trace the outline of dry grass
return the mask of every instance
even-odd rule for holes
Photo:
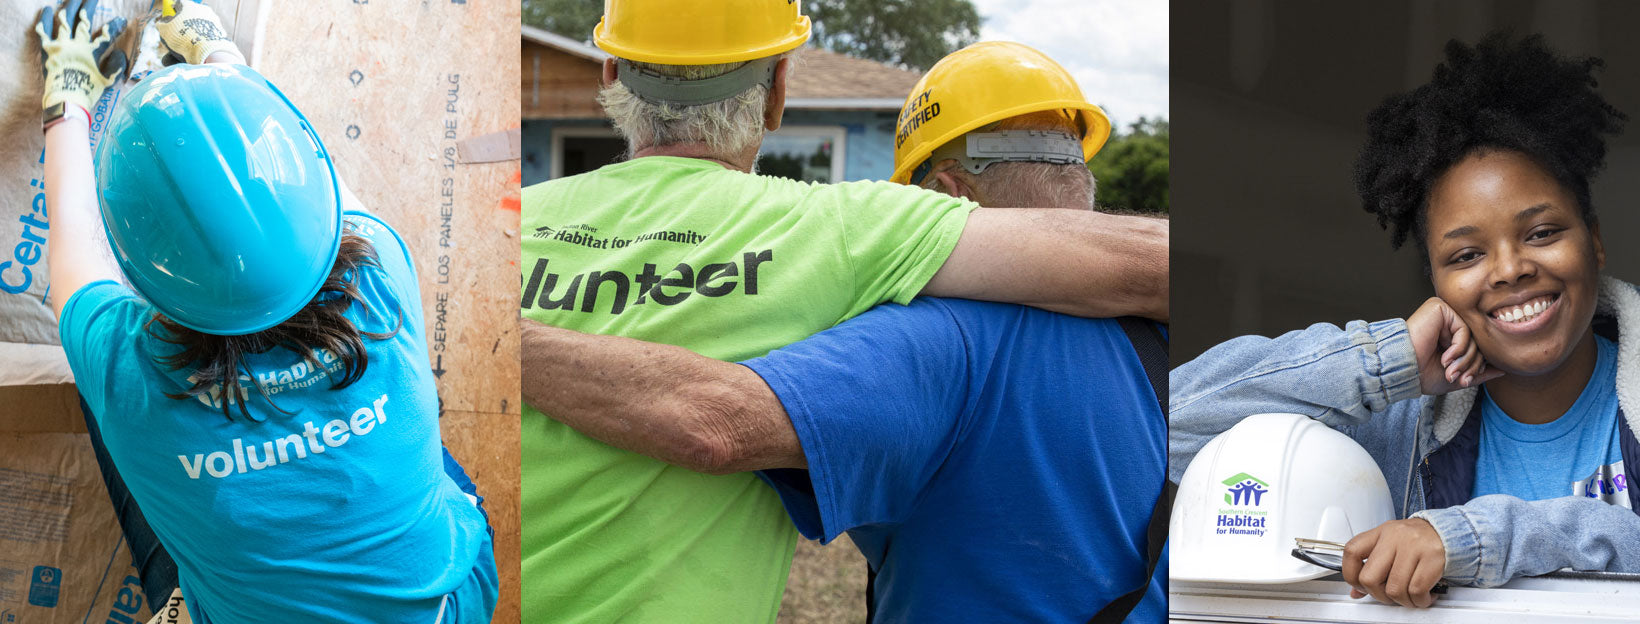
[[[808,540],[799,540],[778,618],[778,624],[853,624],[865,622],[866,563],[863,557],[845,534],[825,547]]]

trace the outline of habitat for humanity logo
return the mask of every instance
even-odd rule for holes
[[[1227,488],[1223,501],[1232,507],[1218,510],[1215,531],[1215,535],[1249,535],[1261,538],[1267,530],[1268,512],[1249,508],[1262,506],[1262,496],[1272,490],[1269,484],[1243,471],[1222,481]]]
[[[1228,490],[1224,497],[1225,503],[1233,505],[1245,505],[1260,506],[1263,493],[1268,492],[1269,484],[1246,473],[1240,473],[1223,481],[1224,485],[1229,486]]]

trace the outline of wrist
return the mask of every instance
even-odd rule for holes
[[[202,61],[207,64],[218,63],[248,65],[247,59],[235,48],[226,48],[208,53]]]
[[[43,125],[42,130],[46,131],[64,124],[68,124],[89,129],[90,119],[89,111],[83,106],[77,103],[66,101],[58,104],[62,111],[60,115],[47,120]]]
[[[1422,395],[1421,377],[1414,338],[1405,322],[1397,318],[1370,323],[1366,327],[1367,343],[1374,346],[1371,357],[1366,360],[1370,367],[1370,371],[1379,381],[1383,396],[1384,407],[1390,404]]]

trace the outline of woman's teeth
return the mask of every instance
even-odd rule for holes
[[[1544,311],[1554,300],[1553,296],[1545,296],[1511,308],[1507,308],[1494,312],[1493,317],[1498,320],[1509,323],[1523,323],[1531,320]]]

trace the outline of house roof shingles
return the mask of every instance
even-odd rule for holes
[[[869,60],[861,59],[811,46],[806,46],[798,50],[795,67],[790,75],[787,98],[792,99],[888,99],[903,101],[921,77],[919,73]]]

